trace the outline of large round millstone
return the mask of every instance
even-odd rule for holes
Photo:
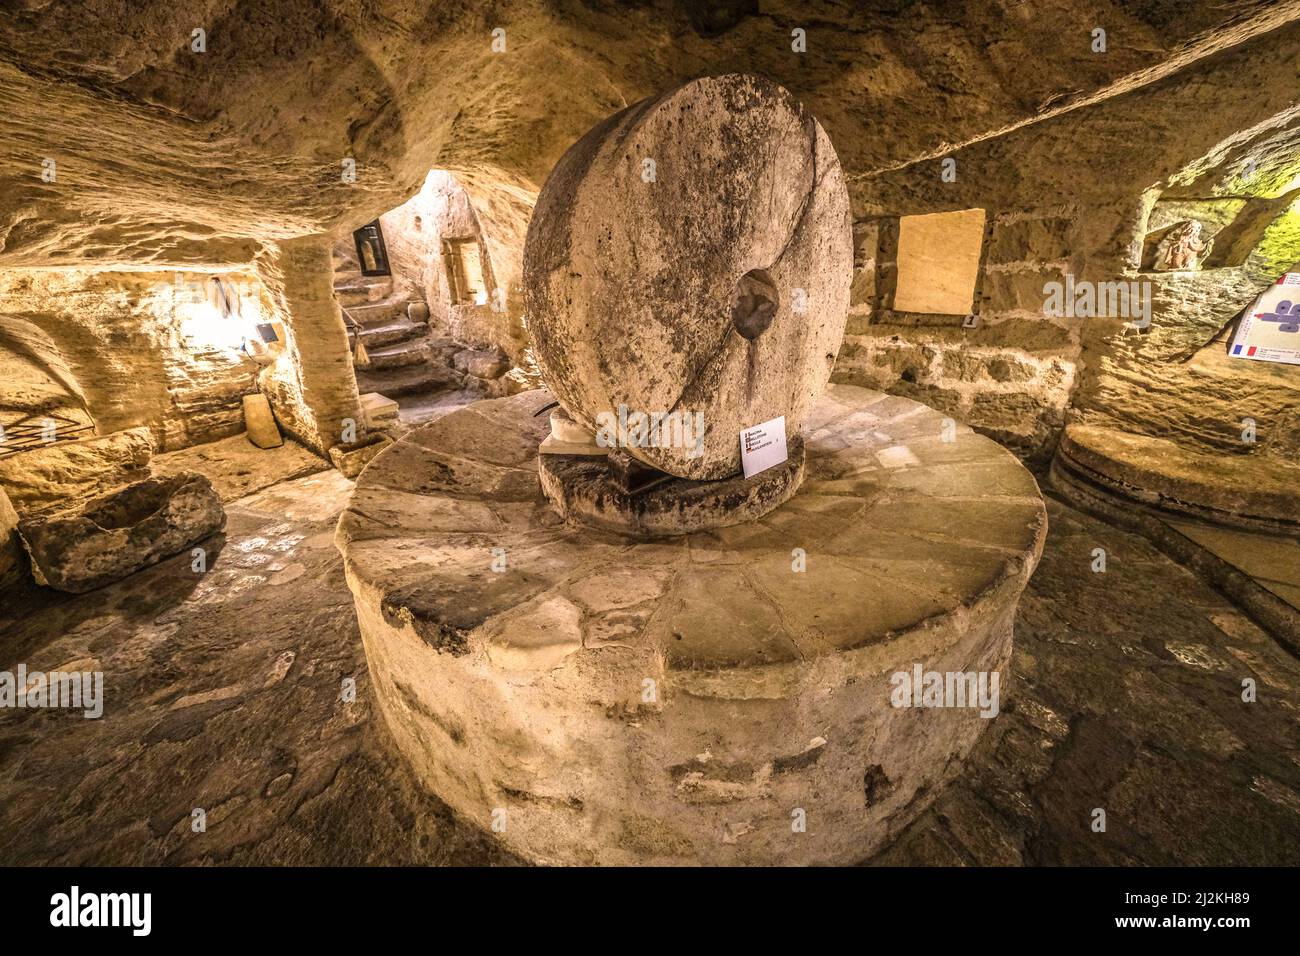
[[[990,720],[973,707],[894,707],[896,674],[1005,673],[1017,603],[1042,550],[1047,516],[1035,480],[1006,449],[914,401],[840,384],[829,388],[805,422],[805,477],[796,496],[758,521],[648,543],[564,523],[540,493],[537,444],[549,431],[544,390],[476,403],[406,435],[378,456],[361,476],[337,530],[377,701],[398,749],[426,788],[528,860],[565,863],[847,863],[863,859],[920,813],[955,773]]]
[[[651,466],[686,479],[717,479],[739,471],[739,431],[783,415],[793,434],[823,391],[844,332],[852,270],[851,218],[848,195],[836,153],[818,122],[783,88],[757,77],[735,74],[697,80],[616,114],[589,132],[561,158],[539,194],[524,247],[524,282],[530,337],[546,381],[571,417],[595,432],[601,413],[617,414],[621,404],[634,413],[700,412],[707,430],[702,455],[671,447],[631,447],[628,451]]]

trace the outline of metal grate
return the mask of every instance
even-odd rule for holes
[[[5,458],[36,448],[73,440],[85,432],[93,429],[93,424],[79,421],[55,414],[46,414],[38,417],[33,416],[22,419],[14,423],[0,422],[3,438],[0,442],[0,458]],[[52,421],[54,425],[52,432],[49,425]]]

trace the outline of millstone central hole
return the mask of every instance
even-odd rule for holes
[[[766,270],[750,270],[739,279],[732,296],[731,311],[734,329],[745,339],[753,341],[769,327],[778,309],[779,301],[777,290]]]

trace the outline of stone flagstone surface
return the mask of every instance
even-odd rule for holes
[[[353,484],[333,470],[289,481],[230,506],[225,545],[199,577],[184,554],[86,595],[64,595],[27,584],[19,602],[0,602],[0,670],[104,668],[105,717],[87,721],[76,711],[12,710],[0,716],[0,862],[9,865],[480,865],[512,862],[497,835],[471,824],[419,788],[379,719],[353,607],[332,532]],[[994,865],[1288,865],[1300,859],[1300,754],[1295,717],[1300,704],[1300,664],[1202,581],[1136,537],[1049,499],[1050,529],[1045,551],[1020,603],[1011,671],[1015,691],[943,794],[873,861],[891,864]],[[1107,574],[1089,571],[1097,546],[1109,553]],[[1107,832],[1093,832],[1091,810],[1108,808]],[[208,810],[207,832],[190,829],[195,807]],[[1258,682],[1258,702],[1242,702],[1242,680]],[[341,701],[340,682],[355,678],[356,701]]]

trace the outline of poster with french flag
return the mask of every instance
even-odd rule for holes
[[[1300,365],[1300,273],[1286,273],[1260,295],[1242,317],[1229,350],[1229,356],[1236,358]]]

